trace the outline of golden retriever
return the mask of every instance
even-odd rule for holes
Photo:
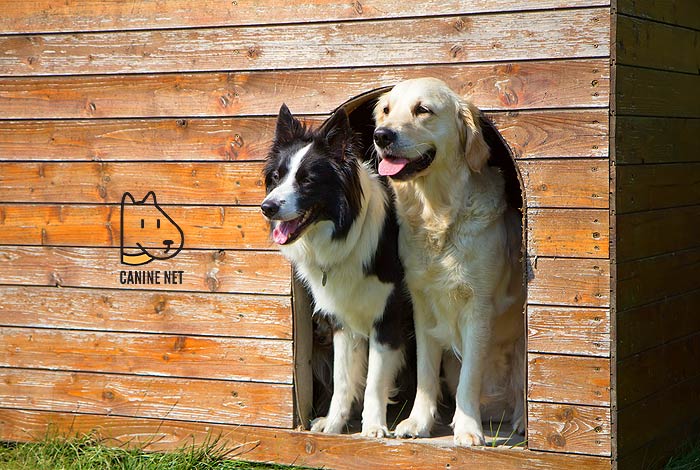
[[[468,446],[484,444],[482,418],[500,420],[508,412],[515,429],[523,431],[524,397],[524,289],[520,256],[522,232],[520,214],[506,204],[503,176],[498,169],[487,164],[490,153],[481,131],[481,114],[475,106],[458,96],[442,81],[430,77],[402,82],[380,97],[374,112],[376,124],[374,140],[380,162],[379,173],[390,177],[396,196],[400,229],[398,250],[405,265],[408,287],[413,298],[417,346],[417,394],[410,416],[397,426],[395,434],[400,437],[428,437],[436,416],[442,351],[448,351],[443,365],[449,377],[449,364],[456,365],[456,409],[452,423],[455,444]]]

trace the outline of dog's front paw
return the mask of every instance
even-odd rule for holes
[[[468,447],[484,445],[485,441],[483,435],[481,434],[469,432],[463,432],[465,433],[454,434],[454,441],[455,445]]]
[[[321,432],[325,433],[338,434],[342,433],[344,423],[341,421],[329,419],[328,417],[318,417],[311,422],[311,432]]]
[[[365,437],[374,438],[379,438],[388,437],[390,434],[387,427],[379,424],[365,425],[363,424],[361,435]]]
[[[430,431],[431,425],[428,423],[421,423],[413,417],[409,417],[398,424],[394,432],[395,436],[401,438],[430,437]]]

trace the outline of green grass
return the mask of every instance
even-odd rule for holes
[[[0,470],[252,470],[287,469],[292,467],[228,460],[229,452],[215,442],[198,447],[187,447],[171,453],[147,453],[140,450],[121,447],[109,447],[94,436],[66,439],[60,438],[48,438],[38,443],[0,443]]]
[[[696,470],[700,469],[700,439],[697,439],[688,443],[680,449],[680,450],[675,456],[671,458],[665,467],[665,470]]]

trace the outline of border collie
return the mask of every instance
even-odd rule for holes
[[[344,109],[337,110],[318,130],[308,130],[283,104],[278,117],[273,145],[266,160],[264,175],[267,194],[261,205],[262,212],[269,221],[273,240],[292,263],[297,275],[309,289],[313,297],[315,314],[328,316],[334,325],[333,340],[333,392],[327,416],[319,417],[312,422],[311,430],[339,434],[345,429],[354,402],[364,400],[362,415],[362,435],[369,437],[389,436],[386,420],[387,405],[394,390],[396,377],[405,362],[405,345],[412,336],[412,307],[398,254],[398,228],[389,185],[358,157],[361,150]]]

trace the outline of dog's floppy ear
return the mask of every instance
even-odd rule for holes
[[[293,116],[287,105],[283,103],[280,109],[277,120],[274,142],[278,144],[291,142],[295,139],[304,135],[305,133],[305,128],[303,124]]]
[[[340,108],[325,122],[319,130],[319,134],[326,140],[333,156],[337,158],[343,158],[346,154],[347,148],[352,139],[353,132],[350,123],[348,115],[344,108]]]
[[[458,103],[458,115],[459,125],[462,132],[460,136],[462,146],[464,149],[466,161],[471,171],[479,173],[486,164],[490,156],[490,150],[483,136],[480,124],[480,111],[473,105],[466,101],[460,100]]]

